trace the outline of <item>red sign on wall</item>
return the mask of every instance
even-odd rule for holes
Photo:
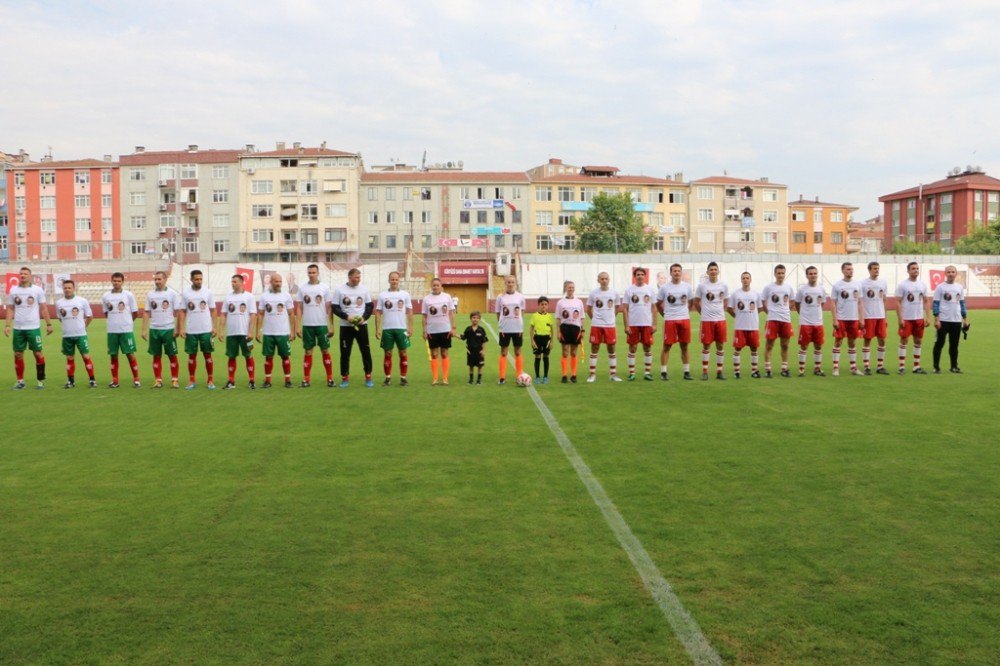
[[[489,280],[491,263],[487,262],[440,262],[438,276],[445,284],[486,284]]]

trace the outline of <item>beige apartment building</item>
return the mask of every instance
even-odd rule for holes
[[[589,210],[593,198],[597,193],[616,194],[627,192],[632,196],[635,210],[643,217],[644,226],[657,234],[651,251],[683,252],[687,245],[688,213],[687,203],[689,188],[680,173],[667,178],[618,174],[618,168],[611,166],[570,166],[553,157],[547,163],[528,170],[531,186],[530,235],[528,250],[537,253],[571,252],[576,250],[576,237],[570,225],[574,219]]]
[[[238,159],[243,150],[200,150],[197,145],[190,145],[186,151],[148,151],[142,146],[137,146],[132,154],[120,156],[121,187],[120,192],[121,216],[121,237],[125,256],[167,256],[181,263],[216,262],[235,261],[241,244],[238,199]]]
[[[788,253],[790,238],[788,216],[787,185],[772,183],[766,178],[750,180],[725,176],[715,176],[691,181],[689,210],[690,228],[690,251],[709,253]]]
[[[359,215],[359,184],[363,167],[361,154],[330,149],[324,146],[308,148],[296,143],[290,148],[279,142],[275,151],[244,153],[239,160],[239,182],[240,258],[258,261],[352,261],[357,259],[360,248]]]
[[[478,255],[495,251],[510,251],[524,246],[529,182],[525,172],[469,172],[454,168],[439,170],[368,171],[361,176],[360,206],[361,254],[367,256],[404,255],[409,248],[426,253],[437,253],[439,257]]]

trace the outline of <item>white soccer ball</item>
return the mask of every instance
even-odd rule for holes
[[[517,376],[516,381],[517,386],[522,387],[526,387],[531,386],[532,382],[532,376],[526,373],[522,373]]]

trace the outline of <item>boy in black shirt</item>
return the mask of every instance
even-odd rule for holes
[[[473,370],[477,371],[475,384],[482,384],[482,370],[485,363],[483,347],[488,341],[485,329],[479,325],[481,318],[481,314],[478,310],[470,314],[471,325],[466,328],[459,337],[466,342],[467,350],[467,363],[469,370],[469,384],[473,384]]]

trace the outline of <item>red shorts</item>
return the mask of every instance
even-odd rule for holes
[[[759,330],[736,330],[734,336],[733,347],[737,351],[747,346],[755,349],[759,347]]]
[[[616,336],[617,330],[613,327],[604,327],[592,326],[590,332],[590,337],[589,339],[592,344],[605,344],[612,345],[616,344],[617,337]]]
[[[925,320],[921,319],[916,320],[904,320],[899,330],[899,336],[902,338],[907,338],[912,335],[915,339],[922,339],[925,326]]]
[[[766,322],[766,339],[770,341],[780,338],[784,340],[791,338],[794,334],[793,325],[789,322],[784,322],[772,320]]]
[[[681,343],[685,344],[690,343],[691,337],[691,323],[689,319],[684,320],[668,320],[664,322],[664,340],[665,344],[670,344]]]
[[[820,347],[825,343],[825,334],[823,326],[811,325],[800,325],[798,340],[800,347],[805,347],[810,344]]]
[[[727,336],[727,325],[726,321],[702,321],[700,325],[700,340],[703,345],[708,345],[714,342],[721,343],[725,343]]]
[[[887,321],[884,317],[879,319],[865,319],[864,338],[867,342],[874,338],[878,338],[885,339],[887,335]]]
[[[630,326],[627,330],[627,344],[632,345],[636,345],[641,344],[647,346],[652,345],[654,340],[653,326]]]
[[[857,320],[839,320],[837,325],[833,330],[835,340],[840,340],[845,338],[850,340],[854,340],[861,337],[861,323]]]

